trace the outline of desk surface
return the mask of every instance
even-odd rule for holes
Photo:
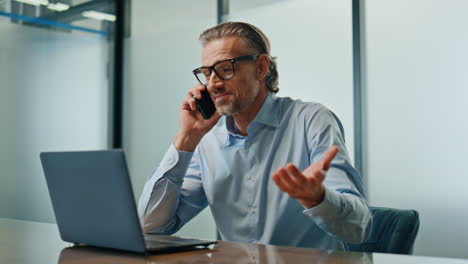
[[[33,263],[37,264],[54,263],[65,264],[86,263],[90,264],[105,263],[134,263],[138,264],[159,263],[295,263],[340,263],[344,264],[373,263],[383,264],[406,263],[418,264],[445,263],[456,264],[461,263],[468,264],[467,260],[458,259],[423,257],[387,254],[325,251],[314,249],[309,249],[226,242],[221,241],[216,245],[208,249],[193,251],[146,256],[136,254],[84,246],[72,247],[70,243],[63,242],[60,238],[56,225],[0,218],[0,263],[19,264]]]

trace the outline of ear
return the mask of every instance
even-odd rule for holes
[[[264,80],[265,77],[268,72],[270,64],[270,60],[267,54],[261,54],[257,59],[257,79],[260,80]]]

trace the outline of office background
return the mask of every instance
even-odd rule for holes
[[[247,21],[259,26],[270,38],[273,56],[277,56],[280,76],[279,95],[326,104],[341,118],[345,127],[348,149],[352,158],[361,165],[370,205],[417,209],[420,213],[421,227],[415,246],[415,255],[468,257],[463,243],[468,240],[468,230],[463,226],[468,218],[467,170],[468,124],[467,109],[468,89],[468,38],[466,13],[468,2],[464,0],[376,0],[369,1],[269,0],[243,1],[187,0],[167,1],[131,0],[128,35],[124,40],[123,58],[115,57],[114,21],[83,17],[82,13],[66,16],[54,15],[84,5],[109,14],[116,14],[115,1],[55,1],[69,5],[71,9],[63,11],[51,11],[44,5],[37,6],[14,0],[1,0],[0,8],[0,217],[47,222],[55,221],[39,159],[39,152],[53,150],[105,149],[115,145],[115,79],[123,78],[123,95],[122,114],[122,143],[127,156],[135,194],[138,198],[145,180],[151,173],[169,146],[178,127],[178,108],[187,91],[196,82],[190,71],[200,65],[201,48],[197,40],[200,32],[220,21]],[[180,235],[215,239],[215,226],[208,208],[181,230]],[[23,17],[38,17],[72,26],[68,28],[61,24],[44,26],[26,21]],[[114,77],[115,61],[123,60],[123,74]],[[357,7],[360,12],[358,17],[352,16]],[[359,40],[355,38],[356,29],[360,30]]]

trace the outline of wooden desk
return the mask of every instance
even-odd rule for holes
[[[456,264],[460,263],[468,264],[467,260],[457,259],[424,257],[384,254],[376,254],[348,252],[330,252],[313,249],[309,249],[226,242],[221,241],[208,249],[178,253],[172,253],[148,256],[124,252],[84,246],[72,247],[70,243],[61,241],[56,225],[0,218],[0,264],[25,264],[29,263],[42,264],[49,264],[53,263],[66,264],[86,263],[90,264],[105,263],[127,263],[138,264],[161,263],[281,263],[320,263],[325,264],[329,263],[356,264],[364,263],[393,264],[397,263],[428,264],[434,263],[443,264]]]

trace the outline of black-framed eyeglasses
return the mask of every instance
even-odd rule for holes
[[[209,66],[205,66],[194,69],[193,72],[198,81],[205,86],[207,84],[212,74],[213,70],[217,76],[222,80],[227,80],[235,76],[235,62],[244,61],[255,60],[259,57],[258,53],[253,55],[250,55],[219,61],[214,64],[215,65]]]

